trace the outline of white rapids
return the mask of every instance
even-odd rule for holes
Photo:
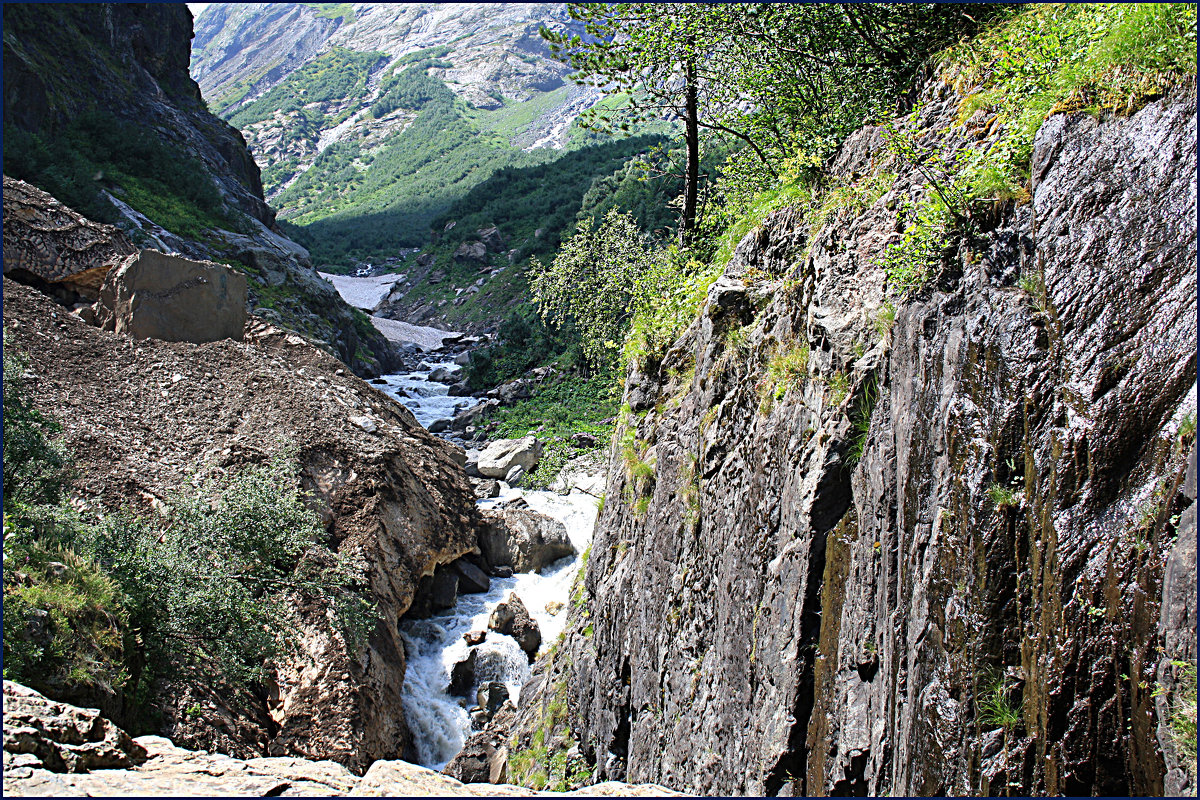
[[[542,573],[518,573],[509,578],[492,578],[488,593],[459,595],[454,608],[426,619],[401,622],[408,659],[402,697],[406,718],[413,735],[417,762],[440,771],[458,752],[472,731],[467,709],[474,701],[447,694],[452,667],[468,654],[464,632],[486,630],[491,611],[512,592],[516,592],[542,631],[542,652],[553,644],[565,626],[571,586],[581,566],[581,556],[590,543],[597,514],[597,498],[575,488],[569,495],[512,488],[503,483],[499,498],[479,501],[481,509],[522,497],[531,509],[563,521],[577,554],[547,566]],[[409,408],[423,426],[452,416],[457,409],[475,404],[471,397],[447,397],[446,386],[426,380],[427,371],[383,376],[388,385],[379,387]],[[513,638],[489,632],[485,642],[477,646],[476,685],[490,680],[504,682],[514,703],[518,700],[521,686],[530,678],[530,664]],[[550,603],[562,603],[564,607],[553,615],[546,609]],[[455,365],[425,363],[428,370]]]
[[[391,374],[380,376],[387,383],[378,386],[381,390],[411,410],[419,423],[428,429],[434,422],[442,420],[450,421],[458,412],[478,404],[478,400],[469,396],[452,397],[448,395],[449,386],[427,380],[428,374],[437,368],[445,368],[453,372],[461,371],[460,367],[452,362],[444,363],[421,362],[422,371]]]

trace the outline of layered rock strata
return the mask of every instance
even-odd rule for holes
[[[849,202],[815,225],[798,208],[777,211],[744,239],[695,321],[661,359],[639,365],[626,380],[625,454],[615,446],[583,597],[556,657],[539,665],[523,694],[514,744],[522,748],[566,724],[600,777],[658,781],[700,794],[1158,794],[1165,790],[1154,703],[1163,562],[1177,535],[1170,586],[1194,577],[1194,545],[1182,485],[1196,381],[1196,132],[1194,92],[1113,119],[1061,113],[1045,122],[1033,143],[1031,200],[970,209],[972,231],[944,254],[923,290],[896,300],[881,258],[904,229],[903,207],[928,195],[923,175],[888,152],[880,129],[865,129],[844,144],[830,179],[856,193],[872,179],[884,188],[857,208]],[[961,97],[935,81],[900,130],[949,162],[964,148],[987,148],[1006,132],[986,114],[956,122]],[[1194,599],[1172,587],[1161,636],[1194,659]],[[570,713],[560,721],[553,705],[564,697]]]

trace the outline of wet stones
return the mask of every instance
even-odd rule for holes
[[[530,615],[524,604],[515,593],[510,593],[507,598],[494,609],[489,620],[488,628],[501,634],[511,636],[532,662],[541,644],[542,639],[539,627],[536,622]]]
[[[477,462],[477,468],[481,476],[495,478],[504,478],[514,466],[520,466],[526,471],[532,471],[540,459],[543,450],[541,442],[531,435],[517,439],[501,439],[490,443],[479,455]]]

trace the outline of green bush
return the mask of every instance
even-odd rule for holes
[[[100,193],[104,188],[162,227],[178,235],[195,238],[208,228],[221,227],[237,231],[245,228],[236,213],[226,210],[218,187],[200,160],[167,144],[143,128],[104,112],[89,112],[74,119],[52,137],[44,137],[5,125],[4,173],[38,186],[83,215],[100,221],[116,222],[119,216],[113,205]]]
[[[70,548],[89,529],[66,500],[66,489],[73,470],[67,453],[60,440],[51,439],[62,427],[34,407],[25,361],[5,342],[3,358],[3,440],[4,676],[50,692],[67,685],[111,687],[123,681],[123,639],[127,627],[112,582],[93,565]]]
[[[172,513],[165,522],[126,515],[115,517],[99,530],[90,545],[97,560],[122,589],[130,623],[137,628],[150,662],[160,671],[238,683],[261,679],[271,659],[291,651],[296,643],[288,609],[299,601],[328,598],[340,609],[342,625],[353,648],[374,625],[370,608],[363,595],[365,578],[319,545],[324,531],[296,487],[296,466],[283,456],[268,463],[204,481],[168,499]]]

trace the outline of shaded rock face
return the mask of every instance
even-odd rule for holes
[[[119,191],[109,194],[122,229],[139,245],[177,252],[190,259],[228,261],[242,265],[249,276],[249,310],[272,323],[304,334],[363,376],[398,367],[398,357],[384,337],[363,321],[313,269],[304,248],[279,233],[273,210],[265,203],[260,173],[241,133],[209,112],[189,71],[192,16],[183,4],[26,4],[4,6],[4,106],[6,123],[48,139],[56,136],[70,120],[95,111],[148,132],[173,151],[197,159],[242,230],[210,229],[201,242],[164,230],[121,200]],[[6,218],[6,254],[14,237],[23,256],[47,255],[51,271],[59,261],[79,262],[55,248],[38,247],[50,237],[44,228],[11,236]],[[57,240],[62,243],[65,231],[78,242],[77,221],[52,213]],[[107,271],[96,271],[81,280],[97,290]],[[93,247],[83,254],[90,261],[99,251]]]
[[[69,301],[79,299],[95,301],[108,271],[137,250],[116,227],[93,222],[79,215],[46,193],[27,183],[4,176],[3,181],[3,271],[6,276],[25,283],[51,289],[61,299]]]
[[[1193,445],[1181,494],[1190,502],[1180,516],[1177,539],[1167,557],[1162,580],[1162,601],[1158,627],[1162,656],[1157,666],[1157,683],[1164,689],[1155,697],[1155,712],[1158,719],[1157,738],[1163,753],[1165,770],[1163,792],[1165,796],[1186,796],[1196,794],[1196,763],[1181,746],[1180,737],[1172,723],[1189,719],[1195,724],[1195,672],[1188,678],[1182,664],[1196,665],[1197,600],[1196,593],[1197,579],[1196,496],[1197,450]]]
[[[1034,142],[1032,204],[1005,208],[945,258],[926,290],[896,305],[894,325],[879,324],[887,280],[877,260],[899,235],[895,208],[922,191],[923,179],[882,151],[879,131],[867,129],[848,142],[833,170],[843,180],[886,169],[898,173],[892,188],[861,212],[840,209],[813,237],[798,211],[778,211],[744,239],[697,320],[662,359],[629,375],[625,399],[638,414],[628,421],[642,460],[655,462],[654,481],[629,475],[615,451],[586,579],[587,619],[573,609],[561,653],[523,693],[515,737],[527,747],[556,685],[569,686],[570,726],[601,777],[658,781],[700,794],[1160,794],[1164,788],[1153,701],[1163,556],[1179,534],[1178,581],[1189,581],[1183,472],[1177,420],[1196,403],[1195,95],[1157,101],[1129,117],[1098,121],[1082,113],[1052,117]],[[939,82],[927,89],[916,135],[952,154],[998,134],[953,123],[960,99]],[[765,368],[775,356],[799,349],[809,353],[803,376],[780,386]],[[1178,594],[1162,636],[1195,639],[1194,616]],[[1006,729],[978,700],[997,685],[1020,722]],[[1017,288],[1021,276],[1044,280],[1045,293]]]
[[[163,127],[182,148],[201,159],[229,203],[270,227],[275,216],[263,199],[260,173],[239,132],[207,111],[198,87],[188,74],[192,25],[190,11],[178,4],[66,4],[45,9],[32,4],[4,9],[5,30],[10,34],[4,44],[5,71],[4,102],[7,119],[25,130],[51,137],[73,117],[97,109],[147,127]]]
[[[101,289],[95,317],[103,329],[131,335],[137,339],[152,338],[164,341],[180,341],[202,343],[224,339],[241,340],[246,318],[246,276],[225,266],[209,262],[197,262],[144,249],[110,271]]]
[[[324,601],[317,599],[294,608],[301,653],[280,666],[267,696],[177,687],[163,700],[161,734],[235,756],[291,755],[331,759],[361,773],[374,759],[398,757],[409,743],[401,696],[405,667],[404,646],[396,624],[414,600],[419,579],[475,550],[480,521],[471,490],[449,444],[423,430],[408,410],[351,374],[337,360],[296,336],[251,319],[244,342],[221,341],[204,344],[142,340],[104,331],[76,319],[40,292],[5,279],[3,292],[6,345],[26,355],[36,379],[34,405],[63,423],[65,443],[80,472],[74,486],[86,503],[117,510],[131,505],[148,514],[195,470],[201,475],[262,461],[293,447],[299,462],[302,487],[312,492],[326,524],[328,548],[358,561],[368,581],[380,621],[365,647],[352,649],[329,620]],[[199,716],[183,713],[195,702],[203,709]]]

